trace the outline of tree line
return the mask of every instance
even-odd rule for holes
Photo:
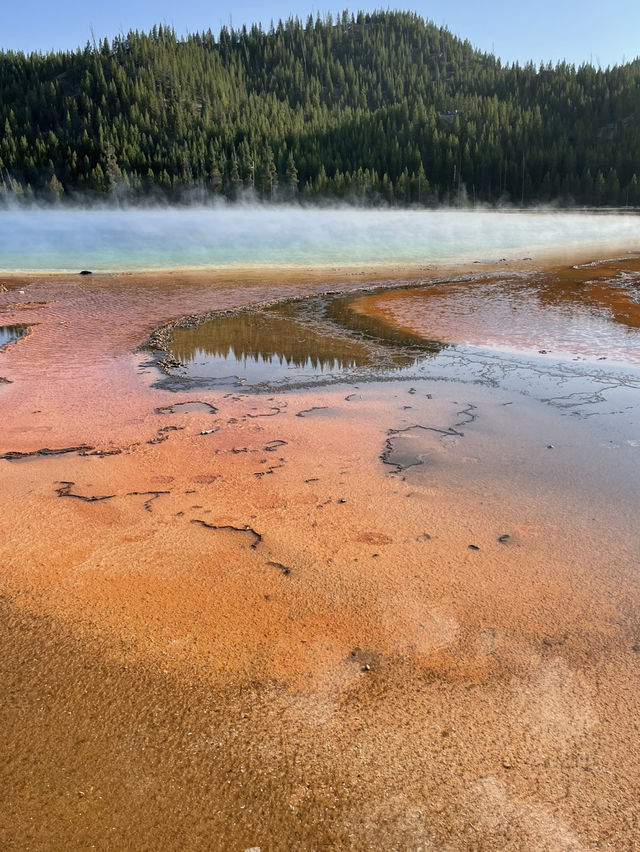
[[[32,197],[55,200],[84,196],[133,198],[158,195],[174,201],[201,192],[203,197],[221,195],[234,199],[249,191],[266,201],[336,198],[404,205],[462,204],[467,202],[528,204],[555,201],[585,205],[640,206],[640,60],[602,70],[591,65],[505,65],[415,14],[403,12],[345,13],[340,16],[292,19],[269,26],[209,31],[181,37],[165,25],[88,45],[73,52],[0,52],[0,198]]]

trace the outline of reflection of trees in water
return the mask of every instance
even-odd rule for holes
[[[259,312],[246,312],[217,318],[194,328],[174,328],[172,352],[182,363],[189,363],[207,356],[232,360],[245,364],[250,361],[324,372],[346,371],[360,368],[389,369],[410,366],[417,358],[440,351],[442,345],[390,325],[382,319],[354,312],[351,306],[354,297],[335,297],[307,300],[281,305]]]
[[[24,324],[15,324],[17,325],[0,326],[0,346],[13,342],[26,335],[28,328],[28,326]]]
[[[304,372],[327,373],[334,373],[356,368],[361,365],[353,361],[321,359],[311,356],[304,361],[299,359],[278,354],[270,355],[261,352],[249,354],[238,350],[234,347],[230,347],[226,352],[217,352],[213,353],[204,349],[197,349],[189,356],[189,360],[181,359],[185,364],[201,362],[212,356],[218,357],[230,362],[230,365],[238,365],[245,368],[251,364],[271,366],[275,369],[280,368],[289,369],[294,368]]]
[[[238,361],[257,360],[302,368],[312,367],[317,370],[346,369],[371,365],[371,354],[367,348],[356,341],[342,340],[323,336],[297,322],[270,314],[241,314],[219,318],[205,323],[194,329],[174,329],[172,352],[182,361],[187,363],[204,354],[224,358],[233,358]]]

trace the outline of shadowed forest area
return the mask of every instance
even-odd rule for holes
[[[330,198],[398,205],[489,203],[536,204],[550,202],[596,206],[638,206],[640,202],[640,60],[603,70],[589,65],[503,66],[499,60],[412,13],[344,14],[280,22],[265,31],[258,26],[181,36],[165,26],[88,45],[73,52],[40,54],[0,53],[0,201],[34,197],[53,201],[85,197],[132,199],[151,196],[178,202],[200,191],[203,197],[219,195],[234,199],[249,191],[266,201]]]

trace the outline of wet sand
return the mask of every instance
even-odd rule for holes
[[[395,284],[492,273],[494,266],[467,269],[266,273],[2,278],[1,324],[30,323],[32,332],[0,353],[3,416],[0,505],[0,579],[3,755],[0,836],[5,849],[382,850],[630,850],[640,845],[638,745],[640,639],[637,411],[636,375],[593,377],[593,399],[575,397],[567,379],[544,378],[539,394],[513,390],[511,362],[457,364],[455,372],[390,383],[370,383],[246,395],[241,388],[172,392],[157,387],[158,372],[136,348],[153,329],[179,316],[391,280]],[[604,283],[619,265],[575,270],[555,263],[499,265],[506,275],[530,270],[574,283],[584,279],[609,311],[636,316],[633,298]],[[394,297],[376,295],[365,308],[388,319]]]

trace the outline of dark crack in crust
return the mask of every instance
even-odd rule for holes
[[[156,414],[172,414],[179,413],[175,410],[181,408],[188,406],[202,406],[209,409],[209,413],[214,414],[218,413],[218,408],[211,403],[201,400],[187,400],[179,402],[154,408]]]
[[[75,484],[73,481],[61,481],[58,483],[60,487],[55,489],[56,494],[60,497],[65,497],[77,499],[86,502],[97,502],[112,499],[116,496],[115,494],[109,495],[83,495],[75,493],[71,490]]]
[[[303,418],[310,414],[316,411],[328,410],[330,408],[327,406],[313,406],[307,409],[303,409],[297,412],[295,416]]]
[[[278,569],[282,572],[283,576],[289,576],[291,573],[291,569],[281,563],[274,561],[269,560],[266,564],[271,567],[274,567]]]
[[[11,461],[37,457],[38,456],[53,456],[71,453],[78,453],[82,455],[93,455],[94,447],[84,444],[77,446],[53,449],[49,448],[41,448],[36,450],[24,452],[16,451],[9,451],[0,455],[0,459]],[[114,454],[119,451],[108,451],[101,454]],[[100,453],[97,450],[95,454]]]
[[[146,496],[149,498],[143,502],[144,509],[148,512],[152,514],[152,503],[161,496],[170,494],[172,491],[165,490],[163,491],[140,491],[128,492],[126,496]]]
[[[388,437],[385,442],[385,447],[379,458],[385,464],[394,468],[395,472],[400,472],[410,467],[414,467],[423,464],[422,459],[416,458],[416,460],[405,463],[393,461],[392,456],[397,451],[394,442],[397,438],[401,438],[404,434],[410,434],[419,431],[432,432],[444,437],[463,437],[464,433],[459,431],[455,426],[448,429],[426,426],[420,424],[416,424],[411,426],[400,429],[393,429],[388,431]],[[472,422],[468,420],[463,422]]]
[[[192,519],[191,523],[199,525],[207,529],[215,531],[225,531],[250,534],[254,539],[254,540],[250,546],[251,549],[256,549],[263,539],[262,535],[250,526],[238,527],[231,525],[220,525],[212,524],[200,519]]]

